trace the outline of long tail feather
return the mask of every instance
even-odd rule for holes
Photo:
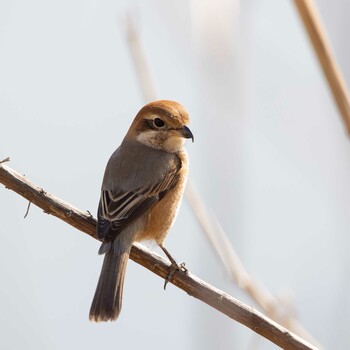
[[[90,311],[89,317],[91,321],[102,322],[116,320],[121,310],[124,279],[129,253],[125,252],[121,254],[116,254],[112,248],[105,255],[104,261]]]

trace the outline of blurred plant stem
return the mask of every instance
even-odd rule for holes
[[[332,51],[331,46],[326,34],[321,18],[317,10],[313,0],[293,0],[298,11],[299,16],[308,34],[310,40],[324,73],[338,109],[347,130],[349,137],[350,135],[350,96],[344,79],[337,63],[335,56]]]

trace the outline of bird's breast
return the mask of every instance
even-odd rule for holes
[[[173,224],[176,218],[183,195],[183,194],[187,180],[188,170],[187,152],[183,151],[179,153],[179,155],[182,165],[179,174],[179,178],[175,186],[165,194],[165,196],[148,212],[148,219],[144,230],[137,235],[137,241],[146,240],[154,240],[158,243],[162,243]]]

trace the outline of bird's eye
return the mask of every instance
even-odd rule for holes
[[[163,120],[159,118],[155,118],[153,121],[154,125],[158,128],[160,128],[164,126],[165,124]]]

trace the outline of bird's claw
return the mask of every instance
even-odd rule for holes
[[[164,284],[164,290],[166,290],[166,287],[168,283],[174,275],[176,272],[181,271],[187,273],[188,271],[189,270],[185,267],[185,263],[184,262],[179,264],[175,263],[172,263],[169,267],[169,271],[165,279]]]

